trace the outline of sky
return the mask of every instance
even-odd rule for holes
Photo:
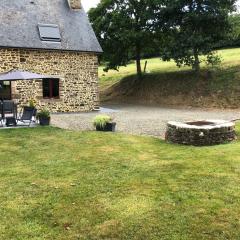
[[[92,7],[94,7],[101,1],[99,0],[82,0],[82,3],[84,8],[86,12]],[[238,3],[240,9],[240,0],[238,0]]]
[[[82,3],[84,8],[86,12],[92,7],[94,7],[101,1],[99,0],[82,0]]]

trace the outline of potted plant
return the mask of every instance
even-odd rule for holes
[[[50,112],[48,110],[44,109],[40,111],[37,115],[37,119],[38,119],[41,126],[46,126],[50,124]]]
[[[96,128],[97,131],[110,131],[115,132],[116,124],[110,116],[106,115],[99,115],[94,118],[94,122],[93,123]]]
[[[29,108],[33,109],[33,117],[35,117],[35,119],[37,114],[36,103],[34,99],[30,99],[29,102]]]

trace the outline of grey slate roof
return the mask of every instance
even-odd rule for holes
[[[67,0],[0,0],[0,47],[28,48],[39,49],[53,49],[75,51],[97,52],[98,53],[102,52],[101,48],[90,24],[87,15],[82,8],[80,11],[71,10],[68,4]],[[60,29],[62,39],[62,43],[45,42],[41,41],[39,36],[38,27],[38,23],[47,24],[57,24]]]

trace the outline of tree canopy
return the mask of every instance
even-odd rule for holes
[[[231,26],[231,30],[228,35],[226,40],[220,42],[219,45],[220,49],[222,47],[239,47],[240,45],[240,14],[238,13],[229,16],[229,21]]]
[[[160,38],[159,34],[155,31],[155,25],[157,20],[156,16],[160,10],[162,2],[164,1],[158,0],[101,0],[100,4],[95,8],[89,11],[89,17],[95,31],[104,51],[104,58],[107,62],[107,66],[106,69],[118,69],[119,66],[124,66],[132,59],[136,59],[137,72],[139,77],[141,77],[142,71],[140,62],[143,52],[147,49],[152,49],[156,50],[158,47],[157,43]]]
[[[163,59],[166,60],[174,59],[178,66],[185,65],[191,66],[197,71],[199,71],[200,65],[200,55],[212,55],[212,52],[216,47],[218,43],[226,38],[231,28],[229,21],[229,15],[235,8],[236,0],[168,0],[166,6],[166,13],[169,19],[171,32],[171,39],[165,47],[162,53]]]
[[[235,8],[236,0],[143,0],[101,0],[97,7],[89,11],[90,20],[104,51],[104,59],[107,63],[106,70],[111,69],[116,69],[120,66],[126,65],[131,59],[135,59],[139,78],[141,77],[142,72],[140,60],[143,54],[147,51],[152,50],[159,53],[163,60],[167,60],[174,59],[178,66],[187,65],[191,66],[197,71],[199,71],[200,65],[200,55],[207,55],[211,56],[218,43],[226,38],[231,28],[229,21],[229,15]],[[207,59],[214,59],[210,57]]]

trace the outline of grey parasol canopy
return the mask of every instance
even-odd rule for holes
[[[26,80],[43,79],[53,78],[57,78],[57,77],[38,74],[30,72],[17,70],[11,70],[11,71],[4,73],[0,73],[0,82],[3,81],[9,81]]]

